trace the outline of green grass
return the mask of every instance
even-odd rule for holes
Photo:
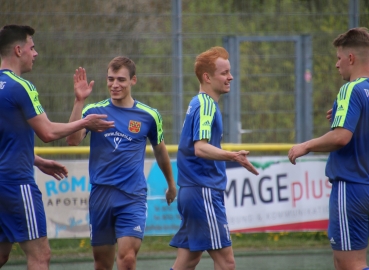
[[[236,255],[258,252],[275,251],[302,250],[329,249],[330,247],[326,232],[296,232],[290,233],[282,232],[280,233],[263,233],[241,234],[240,233],[232,234],[232,245]],[[52,252],[52,261],[69,261],[92,260],[92,251],[89,238],[81,239],[50,239],[49,241]],[[141,246],[139,254],[140,259],[156,257],[175,257],[176,249],[168,246],[172,236],[146,236]],[[25,256],[17,242],[13,247],[10,258],[9,263],[13,264],[25,261]]]

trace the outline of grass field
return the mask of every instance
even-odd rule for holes
[[[280,233],[264,233],[242,234],[232,234],[233,247],[236,256],[260,256],[270,254],[277,254],[281,252],[286,254],[291,252],[296,253],[316,252],[316,250],[323,250],[330,253],[330,246],[325,232],[304,232],[288,233],[282,232]],[[92,252],[89,238],[81,239],[51,239],[49,240],[52,251],[52,263],[92,261]],[[139,260],[161,259],[174,261],[176,250],[168,245],[172,236],[146,236],[142,244],[139,254]],[[14,244],[8,264],[10,265],[25,264],[25,257],[18,244]]]

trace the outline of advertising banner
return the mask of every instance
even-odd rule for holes
[[[230,231],[235,232],[295,231],[308,230],[326,230],[328,222],[328,204],[331,186],[324,173],[326,160],[325,156],[312,156],[299,159],[296,165],[291,165],[286,157],[271,157],[249,158],[259,172],[258,176],[253,175],[236,163],[227,163],[227,171],[228,181],[225,193],[225,203]],[[69,170],[68,178],[58,181],[35,168],[35,179],[42,193],[46,215],[49,238],[68,238],[89,237],[89,223],[88,204],[90,188],[88,172],[88,160],[79,160],[77,161],[61,161]],[[166,181],[156,161],[152,160],[145,160],[145,174],[148,186],[148,212],[145,235],[170,235],[176,233],[180,224],[180,217],[177,210],[177,200],[168,206],[165,199]],[[173,173],[176,181],[177,171],[176,161],[172,161]]]
[[[225,203],[230,230],[234,232],[250,232],[316,230],[326,230],[328,223],[328,205],[331,188],[331,186],[325,174],[326,157],[308,157],[300,158],[296,165],[292,165],[287,158],[271,157],[264,157],[256,159],[250,159],[259,172],[258,176],[252,175],[242,167],[227,167],[228,184],[225,193]]]

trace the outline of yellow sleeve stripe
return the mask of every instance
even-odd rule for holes
[[[26,91],[33,105],[35,111],[37,115],[38,115],[44,112],[44,110],[40,103],[39,99],[38,98],[38,93],[34,85],[28,81],[18,76],[12,72],[8,71],[6,71],[3,73],[9,76],[9,77],[23,86],[23,87]]]

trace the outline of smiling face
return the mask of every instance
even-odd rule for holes
[[[25,73],[31,71],[33,66],[33,64],[38,54],[35,49],[35,46],[33,41],[32,36],[27,36],[26,42],[22,44],[17,45],[15,49],[17,52],[20,58],[21,68],[21,73]]]
[[[129,75],[129,71],[126,67],[122,66],[119,70],[115,71],[111,68],[108,69],[107,80],[107,84],[111,97],[111,99],[119,102],[131,97],[131,86],[135,85],[137,80],[135,75],[131,79]]]
[[[230,81],[233,80],[233,76],[231,75],[230,70],[231,69],[229,60],[220,57],[216,59],[215,63],[216,69],[213,75],[207,73],[204,75],[209,77],[211,87],[214,92],[218,95],[224,94],[229,92],[230,90]]]

